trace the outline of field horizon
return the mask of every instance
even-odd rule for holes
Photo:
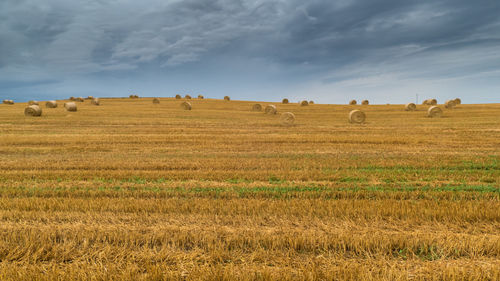
[[[100,98],[101,106],[90,105],[90,99],[78,104],[77,112],[66,112],[60,99],[57,108],[47,108],[41,101],[42,117],[24,116],[25,103],[0,106],[0,280],[489,280],[500,280],[500,103],[459,105],[452,109],[443,108],[442,118],[427,118],[428,106],[417,104],[417,111],[404,111],[404,105],[344,105],[316,104],[301,107],[296,101],[288,103],[191,98],[192,110],[183,110],[179,104],[187,99],[160,98],[160,104],[153,104],[153,97],[136,99],[124,98]],[[348,115],[352,109],[364,110],[367,120],[361,124],[349,124]],[[277,106],[278,114],[272,115],[252,111],[254,103]],[[293,125],[281,125],[279,115],[291,111],[296,117]]]

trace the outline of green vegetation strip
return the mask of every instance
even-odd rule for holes
[[[317,185],[291,185],[243,187],[239,186],[219,187],[204,187],[200,186],[188,187],[168,187],[151,184],[127,185],[114,185],[78,186],[59,186],[53,187],[23,186],[0,187],[0,197],[135,197],[142,198],[197,197],[219,198],[221,197],[236,198],[307,198],[340,199],[354,198],[359,199],[385,199],[390,198],[403,200],[408,199],[489,199],[500,200],[500,188],[492,185],[452,185],[435,187],[429,186],[408,186],[394,187],[380,186],[328,187]]]

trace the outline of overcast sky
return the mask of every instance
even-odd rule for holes
[[[403,103],[415,100],[416,93],[422,98],[435,97],[441,100],[458,97],[467,103],[500,102],[500,0],[385,0],[381,1],[371,0],[190,0],[184,1],[162,0],[0,0],[0,99],[9,98],[16,100],[66,98],[70,96],[127,96],[133,92],[143,96],[172,96],[176,94],[203,94],[207,97],[220,98],[228,94],[234,99],[278,101],[285,96],[293,100],[309,99],[324,103],[345,103],[352,98],[368,99],[374,103]]]

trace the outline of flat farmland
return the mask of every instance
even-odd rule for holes
[[[268,115],[250,110],[256,102],[191,99],[192,111],[180,109],[181,100],[161,98],[160,104],[152,104],[152,98],[126,99],[102,98],[100,107],[91,105],[89,100],[78,104],[78,112],[66,112],[61,100],[57,109],[44,108],[42,117],[24,117],[25,104],[0,105],[0,280],[500,280],[500,104],[460,105],[451,110],[444,109],[443,118],[427,118],[427,106],[417,104],[417,112],[404,112],[404,105],[308,105],[258,102],[277,105],[278,115]],[[365,124],[349,124],[348,115],[352,109],[362,109],[366,114]],[[279,115],[282,111],[295,113],[296,120],[292,126],[281,125]]]

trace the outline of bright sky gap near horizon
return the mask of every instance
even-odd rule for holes
[[[369,99],[371,103],[399,103],[414,102],[418,93],[420,102],[426,98],[437,98],[440,103],[459,96],[464,103],[483,103],[500,102],[500,0],[467,1],[463,0],[407,1],[315,0],[311,1],[285,0],[209,0],[205,1],[151,0],[143,1],[121,0],[89,0],[77,1],[55,0],[1,0],[0,5],[0,99],[12,99],[16,101],[60,99],[76,96],[122,97],[134,93],[143,96],[173,96],[177,94],[202,94],[209,98],[221,98],[226,94],[235,99],[278,101],[285,97],[294,101],[305,99],[323,103],[346,103],[351,99]]]

